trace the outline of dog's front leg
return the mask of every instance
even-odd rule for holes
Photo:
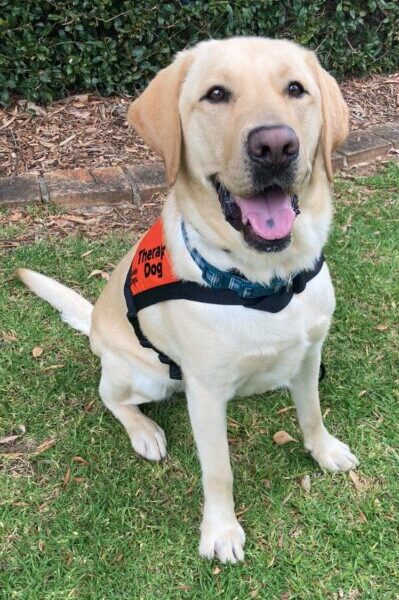
[[[186,381],[186,391],[190,417],[201,465],[204,494],[204,512],[201,527],[201,537],[199,550],[201,555],[208,558],[218,557],[222,562],[236,562],[243,559],[244,555],[243,548],[245,541],[245,534],[235,515],[233,496],[233,477],[230,463],[227,437],[226,416],[226,406],[229,394],[209,390],[197,380],[191,378]]]
[[[351,452],[348,446],[330,434],[323,423],[319,399],[318,384],[321,354],[321,344],[314,344],[308,349],[298,374],[294,377],[290,384],[290,391],[296,406],[298,419],[304,438],[305,448],[310,451],[313,457],[323,469],[334,471],[346,471],[356,468],[358,460]]]

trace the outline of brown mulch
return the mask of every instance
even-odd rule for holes
[[[351,129],[364,129],[370,126],[399,120],[399,72],[389,75],[376,75],[365,78],[356,78],[348,79],[341,83],[341,90],[350,110]]]
[[[159,160],[144,144],[126,121],[127,107],[132,100],[124,97],[103,98],[87,94],[72,96],[44,107],[20,99],[13,107],[7,110],[0,110],[0,177],[19,174],[32,171],[43,172],[57,169],[112,166],[129,163],[148,162]]]
[[[23,100],[18,101],[12,108],[0,111],[0,177],[32,171],[42,172],[57,169],[84,167],[114,166],[125,163],[149,162],[159,160],[143,143],[126,122],[126,112],[131,99],[127,97],[100,98],[94,95],[80,94],[51,104],[43,108]],[[350,108],[352,129],[366,128],[371,125],[399,120],[399,73],[388,75],[377,75],[360,79],[352,78],[343,82],[341,86],[345,98]]]

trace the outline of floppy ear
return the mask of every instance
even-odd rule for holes
[[[180,164],[181,144],[181,127],[178,106],[181,86],[191,61],[189,52],[184,52],[179,54],[175,61],[169,66],[160,71],[140,96],[130,106],[128,112],[128,121],[152,149],[164,159],[167,183],[171,186],[175,183]]]
[[[345,140],[349,131],[349,110],[343,98],[339,87],[335,79],[321,67],[316,59],[317,67],[317,78],[321,94],[322,104],[322,116],[323,120],[322,125],[321,139],[325,169],[330,182],[333,178],[332,161],[331,163],[332,154]]]

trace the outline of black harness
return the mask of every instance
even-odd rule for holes
[[[169,366],[169,377],[174,380],[182,380],[182,373],[180,367],[171,359],[152,344],[143,333],[139,323],[138,314],[143,308],[165,301],[182,299],[209,304],[214,304],[234,306],[243,306],[247,308],[273,313],[279,312],[287,306],[295,294],[300,294],[305,290],[307,283],[319,273],[325,260],[322,253],[311,270],[304,270],[298,273],[289,280],[286,285],[280,288],[277,292],[254,298],[243,298],[234,291],[229,289],[217,289],[210,287],[206,287],[195,282],[179,280],[152,288],[136,294],[131,293],[131,269],[129,269],[124,288],[124,293],[128,311],[127,317],[132,326],[139,341],[142,346],[154,350],[158,355],[160,362]],[[320,370],[320,379],[324,378],[325,370],[323,363]]]

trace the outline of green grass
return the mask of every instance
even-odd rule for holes
[[[0,597],[6,599],[41,600],[78,598],[87,600],[146,599],[280,599],[371,598],[381,600],[398,598],[399,401],[398,394],[398,209],[399,167],[394,164],[373,177],[337,181],[335,225],[326,253],[336,289],[337,311],[324,353],[328,376],[321,385],[322,404],[329,430],[351,445],[361,461],[359,490],[346,474],[323,474],[297,442],[280,448],[272,443],[272,434],[283,428],[297,438],[301,436],[292,410],[277,415],[277,410],[291,403],[286,391],[233,402],[229,407],[232,460],[235,476],[235,502],[247,535],[245,563],[235,566],[206,562],[197,553],[201,497],[200,472],[183,397],[143,409],[167,431],[169,458],[160,465],[137,459],[121,426],[105,409],[98,398],[99,360],[91,354],[87,340],[62,324],[54,310],[28,292],[10,276],[19,264],[35,268],[81,289],[88,298],[95,300],[104,281],[87,276],[92,270],[117,261],[131,241],[114,235],[92,241],[74,237],[61,242],[44,241],[20,248],[1,259],[0,276],[3,283],[0,289],[1,331],[6,332],[0,347],[0,437],[24,423],[27,431],[20,444],[21,456],[1,455],[0,486]],[[33,455],[34,448],[51,437],[57,442],[41,454]],[[309,473],[312,487],[308,495],[302,490],[299,481]],[[39,358],[31,357],[34,345],[45,349]],[[82,456],[89,464],[74,461],[75,456]],[[80,256],[90,248],[94,251],[87,257]],[[94,400],[92,410],[84,410]]]

